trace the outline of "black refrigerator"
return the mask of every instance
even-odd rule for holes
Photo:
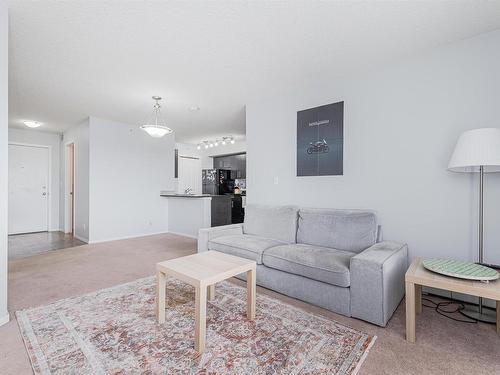
[[[233,194],[235,185],[234,171],[222,169],[202,169],[202,193],[205,194],[218,195]]]
[[[203,169],[202,172],[202,194],[218,195],[217,171],[216,169],[215,169]]]

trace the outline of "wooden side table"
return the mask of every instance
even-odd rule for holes
[[[209,251],[157,263],[157,319],[160,324],[165,322],[166,278],[172,276],[195,287],[195,350],[201,353],[205,351],[206,323],[206,312],[207,290],[208,288],[208,299],[212,300],[215,296],[215,283],[219,282],[242,273],[247,272],[247,317],[250,321],[255,319],[256,301],[256,262],[246,259],[215,251]]]
[[[497,334],[500,335],[500,279],[486,283],[478,281],[474,281],[455,278],[442,275],[429,271],[422,266],[422,258],[415,258],[405,275],[406,299],[406,340],[410,342],[414,343],[416,339],[415,327],[416,319],[416,315],[422,312],[422,300],[421,298],[422,286],[432,287],[475,296],[492,299],[496,301],[497,317],[497,322],[496,326]]]

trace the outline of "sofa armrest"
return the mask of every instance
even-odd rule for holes
[[[351,258],[350,267],[351,316],[382,326],[385,326],[402,299],[404,295],[405,287],[404,279],[407,268],[408,246],[404,244],[393,242],[383,241],[372,246]]]
[[[199,229],[198,238],[198,252],[208,251],[208,242],[213,239],[218,237],[230,235],[243,234],[243,224],[233,224],[229,225],[207,228]]]

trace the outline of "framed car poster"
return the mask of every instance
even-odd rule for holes
[[[343,175],[343,131],[344,101],[303,110],[297,112],[297,176],[312,176]]]

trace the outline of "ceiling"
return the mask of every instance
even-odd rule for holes
[[[153,103],[151,95],[164,96],[164,112],[168,125],[175,130],[177,141],[195,142],[224,135],[245,136],[245,103],[254,95],[271,88],[289,88],[321,83],[326,79],[355,74],[444,44],[500,28],[500,1],[399,1],[393,2],[361,1],[323,2],[311,1],[235,2],[231,1],[197,2],[50,1],[10,1],[9,92],[10,126],[22,126],[22,119],[43,121],[45,130],[61,132],[91,115],[138,125],[149,118]],[[200,111],[189,111],[191,106],[200,106]]]

